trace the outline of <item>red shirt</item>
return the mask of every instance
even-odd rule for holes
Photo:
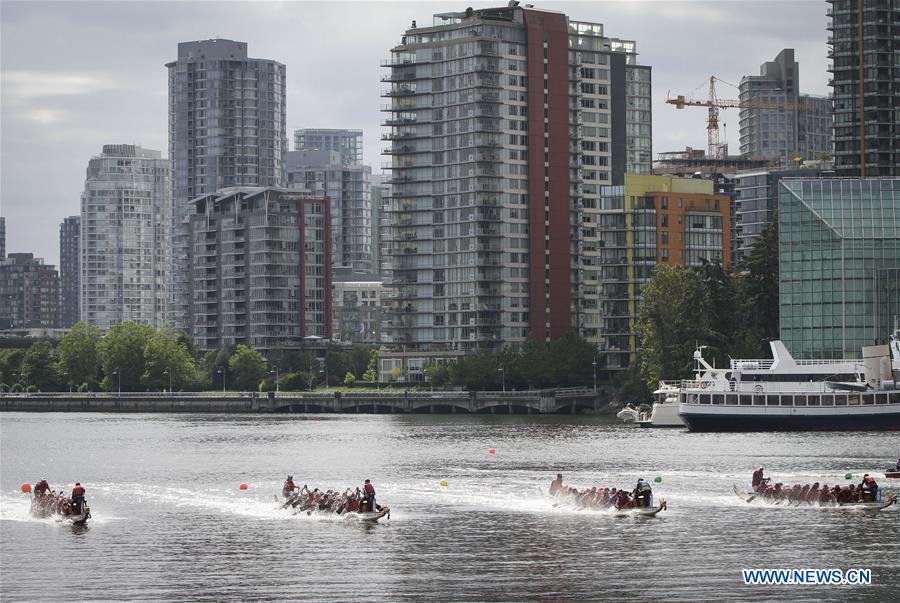
[[[365,484],[364,488],[366,495],[370,496],[374,496],[375,495],[375,491],[374,486],[370,483],[366,483],[368,484]]]

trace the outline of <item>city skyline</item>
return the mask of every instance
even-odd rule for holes
[[[178,42],[216,37],[246,41],[254,54],[287,64],[287,131],[302,127],[361,128],[364,133],[364,161],[376,169],[381,163],[381,63],[396,40],[396,32],[414,21],[430,26],[433,12],[464,9],[469,3],[400,2],[382,3],[252,3],[193,3],[40,3],[4,2],[2,6],[2,176],[2,215],[9,218],[8,248],[11,252],[30,251],[58,266],[58,222],[76,212],[85,162],[101,144],[113,141],[167,149],[166,62],[171,61]],[[653,66],[653,152],[705,147],[705,111],[678,111],[664,104],[667,92],[705,96],[704,80],[713,73],[734,84],[783,47],[795,48],[806,92],[827,95],[826,2],[749,3],[539,2],[535,7],[563,12],[577,19],[603,23],[615,36],[637,40],[641,63]],[[737,110],[725,112],[729,143],[737,149]],[[69,44],[68,31],[96,32],[80,36],[78,45]],[[473,7],[503,6],[506,2],[476,2]],[[116,53],[98,51],[117,44]],[[36,178],[46,184],[34,191]],[[91,44],[90,39],[103,40],[100,47]],[[330,22],[340,27],[321,27]]]

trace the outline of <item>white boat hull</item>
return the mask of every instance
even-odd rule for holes
[[[642,427],[684,427],[685,425],[679,413],[679,407],[677,403],[653,403],[652,410],[649,420],[636,422]]]

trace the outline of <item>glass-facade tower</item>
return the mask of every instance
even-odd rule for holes
[[[894,322],[900,315],[900,298],[897,294],[896,278],[900,271],[900,179],[782,179],[779,186],[780,331],[782,340],[796,358],[828,358],[859,357],[862,347],[885,341],[891,332]]]

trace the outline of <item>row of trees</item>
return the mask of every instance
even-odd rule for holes
[[[549,344],[549,348],[529,337],[518,349],[508,348],[496,354],[482,353],[464,357],[453,363],[436,363],[425,368],[429,382],[436,386],[450,385],[479,390],[498,390],[502,388],[521,390],[550,387],[589,386],[593,383],[595,372],[603,368],[596,365],[597,360],[596,347],[571,332]]]
[[[245,345],[239,345],[200,356],[193,355],[188,338],[178,335],[168,326],[159,329],[133,322],[119,323],[104,337],[97,327],[80,321],[55,346],[47,340],[37,341],[27,349],[11,349],[0,351],[0,387],[5,390],[44,391],[91,391],[99,389],[110,391],[196,391],[223,389],[246,391],[283,389],[302,390],[326,383],[333,385],[361,380],[374,381],[376,356],[368,347],[360,346],[347,350],[328,350],[323,364],[307,351],[286,351],[273,354],[267,361],[259,352]]]
[[[657,265],[649,282],[641,287],[642,301],[638,309],[637,329],[641,346],[639,365],[640,380],[653,390],[658,381],[691,377],[692,355],[697,344],[709,346],[704,355],[722,366],[731,357],[769,357],[768,340],[779,337],[778,258],[777,224],[773,224],[763,232],[746,258],[728,270],[717,264],[706,264],[698,269]],[[640,386],[633,373],[625,377],[623,387],[635,388]]]

